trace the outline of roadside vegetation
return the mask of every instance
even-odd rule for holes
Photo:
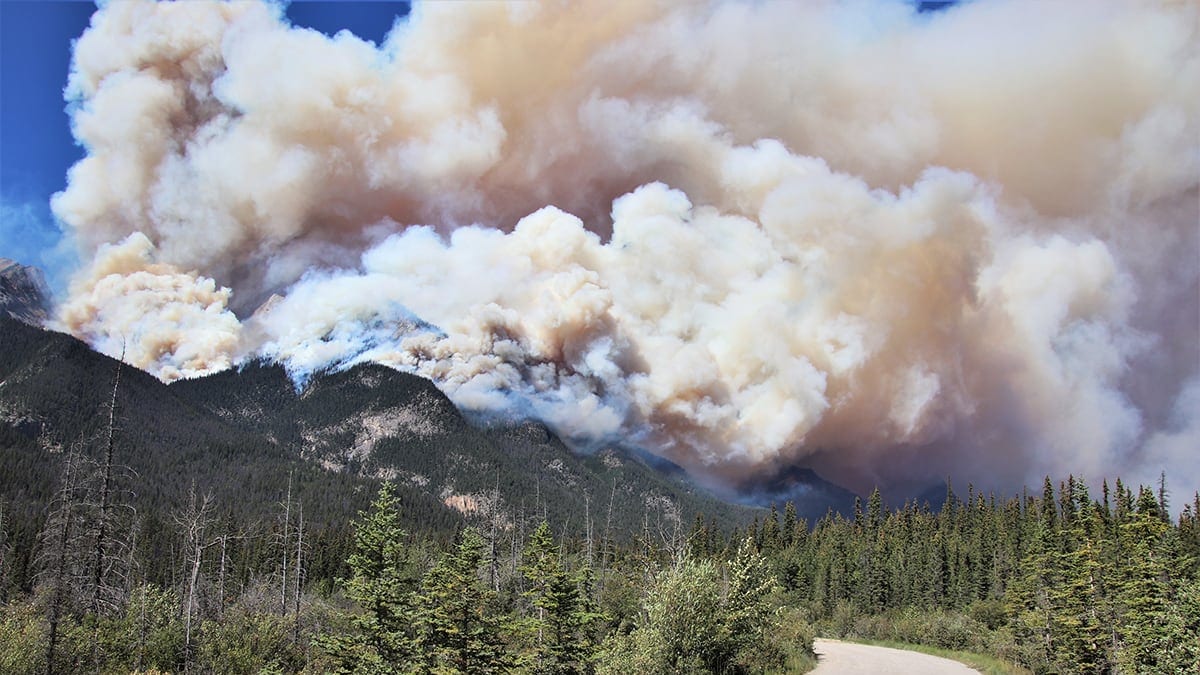
[[[1200,664],[1197,500],[1174,522],[1169,518],[1165,487],[1132,490],[1122,484],[1093,501],[1082,483],[1070,478],[1056,491],[1048,480],[1041,495],[1002,501],[969,490],[963,501],[950,490],[940,511],[912,504],[887,513],[877,492],[849,518],[831,514],[810,527],[786,504],[782,515],[773,509],[741,531],[722,533],[700,516],[690,529],[665,521],[650,523],[631,541],[619,541],[591,531],[554,533],[545,520],[473,520],[448,541],[405,529],[402,500],[388,483],[355,521],[344,577],[310,577],[308,567],[322,543],[306,536],[303,506],[284,496],[272,558],[253,568],[232,553],[246,534],[228,531],[214,516],[211,501],[195,494],[187,508],[167,517],[178,539],[163,553],[174,560],[169,584],[146,580],[118,516],[124,501],[112,496],[110,516],[73,481],[85,471],[65,474],[35,552],[37,574],[29,591],[7,592],[0,607],[0,673],[78,672],[605,673],[799,673],[812,668],[814,634],[920,649],[966,662],[986,673],[1193,673]],[[12,547],[1,538],[0,574],[13,556]],[[105,521],[105,545],[95,546]]]

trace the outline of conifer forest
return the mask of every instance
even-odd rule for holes
[[[764,512],[745,528],[723,531],[700,515],[689,528],[650,522],[627,538],[608,532],[600,515],[574,530],[557,532],[537,516],[500,511],[476,514],[449,534],[405,529],[403,501],[387,482],[347,530],[346,557],[337,564],[316,565],[329,543],[306,526],[304,505],[285,492],[275,506],[279,518],[260,529],[229,529],[210,498],[193,492],[187,507],[169,515],[152,548],[130,526],[136,505],[109,488],[113,478],[79,463],[67,463],[26,576],[14,579],[12,542],[1,539],[0,671],[7,673],[142,672],[263,673],[766,673],[803,672],[813,666],[813,636],[893,640],[994,655],[1036,673],[1195,673],[1200,655],[1200,496],[1185,504],[1175,519],[1165,486],[1104,485],[1099,496],[1074,477],[1013,497],[949,489],[940,508],[911,502],[887,511],[877,490],[849,516],[830,513],[813,524],[798,517],[791,502]]]

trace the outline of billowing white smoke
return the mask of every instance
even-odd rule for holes
[[[1195,3],[987,1],[919,17],[904,3],[589,2],[420,4],[379,49],[346,33],[333,38],[288,26],[274,5],[115,2],[100,9],[77,46],[70,86],[76,135],[89,151],[53,204],[90,259],[60,311],[61,325],[104,349],[168,379],[199,375],[260,355],[282,360],[298,375],[369,359],[428,376],[466,409],[537,416],[580,445],[628,437],[707,476],[736,485],[798,462],[857,488],[910,484],[950,474],[997,488],[1064,471],[1150,480],[1165,468],[1178,491],[1200,488],[1200,232],[1200,17]]]

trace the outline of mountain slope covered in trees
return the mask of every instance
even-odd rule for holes
[[[141,562],[149,579],[169,578],[171,518],[188,504],[190,494],[208,495],[231,531],[272,531],[283,501],[303,502],[309,529],[330,541],[313,573],[332,577],[343,567],[350,518],[366,505],[381,480],[395,481],[409,529],[446,537],[466,519],[508,526],[543,517],[555,531],[581,536],[627,538],[648,529],[672,537],[701,514],[723,531],[747,524],[755,510],[723,502],[679,476],[657,470],[628,450],[613,447],[586,457],[571,452],[541,424],[525,421],[471,425],[429,381],[373,364],[317,376],[298,389],[280,366],[254,363],[242,369],[167,385],[138,370],[124,366],[115,395],[113,459],[118,469],[113,484],[136,514]],[[100,460],[118,362],[92,351],[76,339],[0,316],[0,499],[14,552],[9,561],[9,588],[30,588],[36,535],[43,526],[45,509],[61,483],[66,458],[74,453],[94,467]],[[267,555],[266,547],[245,540],[242,553],[249,568]],[[828,504],[812,504],[823,513]]]

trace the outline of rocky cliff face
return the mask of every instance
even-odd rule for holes
[[[6,314],[26,323],[39,326],[45,322],[49,315],[50,303],[50,292],[42,272],[38,268],[22,265],[12,260],[0,257],[0,314]]]

